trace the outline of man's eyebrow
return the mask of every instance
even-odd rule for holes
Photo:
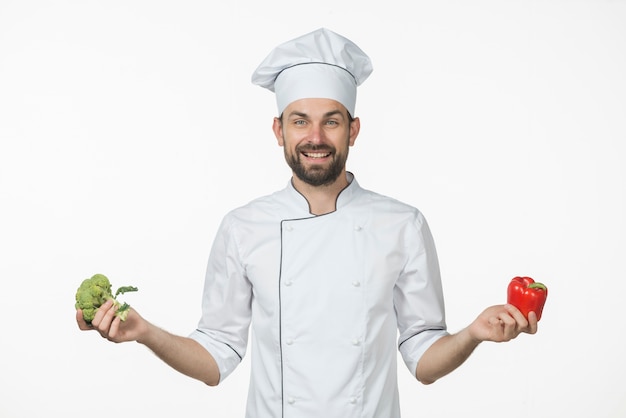
[[[309,116],[308,114],[303,112],[297,111],[291,111],[288,116],[289,118],[293,117],[297,117],[308,118]],[[335,109],[337,110],[332,110],[324,114],[324,118],[326,118],[338,115],[343,116],[343,114],[340,109]]]
[[[343,117],[344,116],[342,111],[338,109],[337,110],[333,110],[328,112],[324,115],[326,118],[334,116],[339,115]]]
[[[295,117],[293,116],[298,117],[307,118],[308,116],[307,114],[302,112],[297,111],[293,111],[289,113],[288,118]]]

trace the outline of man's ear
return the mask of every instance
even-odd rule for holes
[[[349,146],[353,146],[360,131],[360,119],[357,117],[353,119],[353,120],[350,124],[349,142]]]
[[[273,124],[272,129],[277,140],[279,146],[284,146],[282,122],[280,118],[279,117],[275,117],[273,121]]]

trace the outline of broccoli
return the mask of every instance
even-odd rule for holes
[[[75,308],[83,310],[83,317],[89,325],[92,321],[98,308],[108,300],[113,299],[117,309],[116,314],[122,321],[126,320],[130,306],[126,303],[121,303],[116,299],[118,295],[139,290],[135,287],[131,286],[125,286],[118,288],[114,296],[111,290],[112,286],[108,278],[101,274],[94,274],[91,278],[85,279],[77,290],[75,298],[76,298]]]

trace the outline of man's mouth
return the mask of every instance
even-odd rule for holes
[[[321,158],[325,158],[331,155],[331,153],[329,152],[302,152],[303,155],[308,158],[314,158],[312,159]]]

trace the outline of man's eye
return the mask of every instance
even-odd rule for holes
[[[304,125],[306,122],[303,120],[295,120],[294,123],[296,125]]]
[[[338,122],[334,120],[330,120],[325,123],[328,125],[337,125],[338,123]]]

